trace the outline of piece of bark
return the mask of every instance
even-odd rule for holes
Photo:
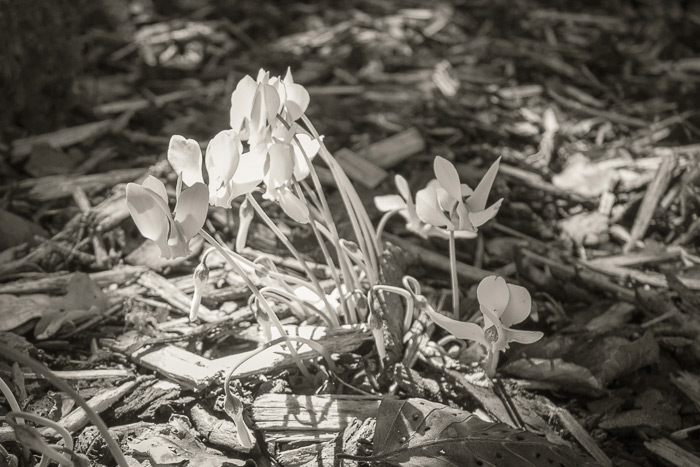
[[[248,453],[250,449],[243,446],[238,439],[237,432],[235,425],[231,420],[224,418],[220,418],[200,404],[195,404],[190,410],[190,416],[193,423],[197,430],[208,443],[231,450]]]
[[[191,304],[191,298],[166,279],[153,271],[148,271],[137,278],[137,283],[148,289],[150,293],[159,297],[185,315],[189,315]],[[205,322],[214,322],[221,319],[216,312],[213,312],[203,305],[200,305],[198,316],[199,319]]]
[[[700,378],[698,375],[685,371],[680,371],[677,376],[671,376],[671,382],[686,395],[689,399],[693,401],[697,408],[700,410]]]
[[[650,224],[657,206],[661,200],[667,189],[678,161],[677,155],[669,151],[669,153],[662,161],[652,181],[648,187],[630,233],[630,237],[626,243],[623,249],[625,253],[629,251],[635,246],[637,241],[643,238]]]
[[[346,148],[343,148],[335,152],[334,156],[349,178],[354,181],[368,188],[373,189],[377,187],[388,175],[386,171],[368,160],[361,157],[354,152]]]
[[[644,444],[647,449],[671,464],[677,467],[697,467],[700,463],[700,457],[697,456],[687,451],[671,441],[665,438],[660,438],[653,440],[644,442]]]
[[[372,144],[358,154],[380,168],[387,169],[392,168],[412,155],[420,152],[425,149],[425,142],[419,131],[415,128],[411,128]]]

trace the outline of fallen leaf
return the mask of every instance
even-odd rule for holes
[[[374,455],[367,457],[340,454],[337,458],[375,462],[383,461],[395,465],[414,467],[487,467],[509,466],[536,467],[565,466],[569,467],[596,466],[600,465],[585,455],[577,453],[568,447],[555,444],[529,432],[512,428],[505,424],[486,422],[471,413],[422,399],[397,400],[386,397],[381,403],[378,414],[374,442]]]

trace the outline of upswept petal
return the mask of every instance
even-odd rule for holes
[[[167,192],[165,186],[162,181],[155,177],[149,174],[144,180],[141,186],[150,190],[157,194],[159,199],[163,201],[159,204],[165,212],[169,213],[168,202],[168,197]]]
[[[434,171],[437,179],[441,185],[450,195],[450,196],[456,200],[461,200],[461,186],[458,173],[454,165],[449,161],[441,156],[437,156],[434,161]]]
[[[237,169],[242,149],[242,145],[238,133],[232,130],[225,130],[220,132],[213,138],[209,142],[206,152],[206,165],[209,176],[210,189],[217,190],[230,181]]]
[[[425,310],[428,315],[435,323],[449,332],[458,339],[466,339],[474,341],[483,345],[487,345],[487,341],[484,335],[484,331],[481,327],[474,323],[459,321],[443,315],[433,310],[431,306],[426,306]]]
[[[400,195],[406,200],[412,198],[410,188],[406,179],[400,174],[396,174],[394,178],[395,184]]]
[[[406,209],[406,202],[401,196],[393,194],[388,195],[378,196],[374,197],[374,202],[377,209],[383,212]]]
[[[256,152],[251,151],[241,154],[238,167],[232,179],[230,187],[230,196],[232,200],[241,195],[246,194],[254,190],[262,181],[264,177],[264,171],[267,157],[265,152],[259,151]]]
[[[416,211],[417,215],[422,221],[437,227],[442,227],[450,229],[454,229],[454,224],[447,218],[438,205],[437,198],[437,194],[435,188],[430,185],[416,193]]]
[[[484,224],[496,216],[501,206],[503,199],[501,199],[494,203],[488,208],[484,210],[475,212],[469,212],[468,214],[470,222],[476,227],[478,227]]]
[[[245,75],[238,83],[236,88],[232,94],[231,99],[230,122],[231,128],[235,131],[241,131],[244,125],[246,119],[250,118],[253,104],[255,97],[258,84],[249,75]]]
[[[278,188],[287,184],[291,181],[294,169],[294,154],[292,145],[280,142],[276,142],[271,145],[268,150],[268,155],[269,167],[265,175],[265,182],[269,190]]]
[[[477,288],[477,298],[480,305],[486,308],[500,318],[509,301],[509,289],[504,278],[496,275],[492,275],[482,279]]]
[[[127,206],[133,220],[139,231],[144,237],[153,241],[157,244],[163,257],[170,258],[170,253],[168,243],[168,233],[172,224],[167,206],[163,209],[163,201],[154,191],[134,183],[128,183],[126,189],[126,194]]]
[[[485,174],[474,191],[474,193],[465,201],[470,211],[475,212],[481,211],[485,209],[488,197],[497,174],[501,158],[499,157],[492,165]]]
[[[529,291],[524,287],[513,284],[507,284],[509,291],[509,301],[501,317],[503,324],[508,327],[521,322],[527,318],[530,314],[532,305],[531,297]]]
[[[305,224],[309,222],[309,210],[306,204],[293,193],[289,188],[285,187],[278,189],[278,198],[280,206],[286,214],[299,223]]]
[[[292,121],[295,121],[302,116],[308,107],[310,100],[309,92],[301,85],[294,83],[291,71],[288,67],[287,73],[283,81],[286,94],[285,105]]]
[[[175,208],[174,220],[181,225],[184,237],[187,242],[197,234],[203,226],[207,215],[209,197],[207,187],[202,183],[196,183],[189,188],[182,191]]]
[[[506,334],[506,338],[508,342],[516,342],[524,344],[530,344],[536,342],[542,338],[544,334],[539,331],[529,331],[509,329],[505,329]]]
[[[294,150],[294,177],[299,181],[305,179],[310,173],[310,169],[306,161],[306,157],[311,161],[314,159],[320,149],[320,143],[309,135],[302,133],[297,133],[293,141],[292,146]],[[303,153],[299,146],[299,145],[303,148]]]
[[[172,167],[178,176],[182,176],[182,180],[187,186],[191,186],[199,182],[203,182],[202,171],[202,153],[199,144],[194,139],[187,139],[179,135],[175,135],[171,137],[168,149],[167,157]]]

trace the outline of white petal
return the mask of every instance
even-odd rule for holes
[[[499,210],[504,199],[500,199],[488,208],[484,210],[476,212],[469,212],[469,219],[474,226],[478,227],[484,224],[495,217]]]
[[[509,301],[509,290],[505,279],[500,276],[492,275],[482,279],[477,288],[477,297],[480,304],[500,318]]]
[[[186,139],[182,136],[178,135],[173,135],[170,140],[167,157],[171,165],[178,176],[182,176],[182,180],[186,185],[191,186],[198,182],[203,182],[202,173],[202,153],[199,144],[194,139]]]
[[[531,311],[532,302],[529,291],[524,287],[512,284],[507,284],[509,291],[509,301],[501,317],[502,322],[506,326],[511,326],[521,322],[528,317]]]
[[[406,203],[402,197],[398,195],[388,195],[378,196],[374,197],[374,202],[377,209],[383,212],[405,209],[406,207]]]
[[[280,206],[286,214],[299,223],[305,224],[309,222],[309,210],[305,203],[301,200],[289,189],[285,188],[278,190],[278,197]]]
[[[294,175],[297,180],[300,181],[306,178],[310,174],[310,169],[306,161],[305,155],[311,161],[314,159],[320,149],[320,143],[315,139],[310,136],[303,133],[297,133],[295,140],[293,140],[292,144],[295,156]],[[303,153],[299,147],[299,143],[303,149]]]
[[[126,197],[128,209],[138,229],[144,237],[153,241],[160,247],[162,257],[170,258],[170,253],[167,241],[170,228],[170,214],[159,195],[154,192],[135,183],[128,183],[126,190]]]
[[[500,156],[492,165],[485,174],[471,196],[467,199],[466,203],[470,210],[470,211],[475,212],[484,210],[486,205],[488,196],[493,184],[498,171],[500,160]]]
[[[438,325],[446,330],[458,339],[466,339],[474,341],[483,345],[487,345],[483,329],[479,326],[477,324],[455,320],[439,313],[433,310],[431,306],[426,306],[425,310],[429,317]]]
[[[294,153],[291,145],[284,143],[278,142],[272,144],[269,149],[269,168],[265,176],[265,181],[268,188],[277,188],[285,185],[292,180],[294,165]]]
[[[450,195],[450,196],[456,200],[461,200],[461,187],[458,173],[454,165],[449,161],[441,156],[437,156],[434,161],[434,169],[437,180],[439,181],[441,185]]]
[[[230,130],[220,131],[209,143],[206,152],[206,165],[209,176],[209,183],[216,189],[230,181],[238,166],[242,145],[236,131]]]
[[[153,176],[149,175],[144,180],[142,184],[143,187],[148,189],[155,193],[163,202],[161,205],[166,212],[169,212],[168,203],[168,197],[167,192],[165,186],[162,181],[157,178]]]
[[[240,131],[244,124],[245,119],[250,117],[254,99],[258,84],[249,76],[247,75],[241,79],[231,97],[230,124],[232,129],[236,131]]]
[[[539,331],[526,331],[520,330],[506,329],[506,335],[507,341],[512,342],[518,342],[524,344],[530,344],[535,342],[539,340],[543,337],[543,333]]]
[[[272,86],[268,84],[260,85],[260,91],[263,98],[263,107],[268,123],[272,124],[277,120],[277,116],[281,109],[283,103],[281,101],[276,89]]]
[[[289,113],[290,120],[295,121],[302,116],[308,107],[310,100],[309,92],[301,85],[295,84],[292,77],[291,70],[288,69],[287,74],[284,79],[284,85],[286,93],[286,100],[285,104]]]
[[[263,152],[248,152],[241,155],[238,167],[233,177],[230,195],[232,199],[237,197],[243,194],[247,194],[256,188],[264,178],[264,171],[267,155]]]
[[[412,197],[408,183],[404,177],[398,174],[396,174],[394,178],[395,184],[400,195],[406,200]]]
[[[417,215],[422,221],[437,227],[444,227],[450,229],[454,229],[454,224],[447,218],[438,205],[437,200],[437,194],[435,189],[428,185],[425,189],[419,190],[416,196],[416,211]]]
[[[177,223],[181,225],[185,240],[188,241],[198,233],[203,226],[207,215],[209,197],[207,187],[202,183],[197,183],[182,192],[177,202],[174,219]]]

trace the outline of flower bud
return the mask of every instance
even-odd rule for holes
[[[250,225],[254,217],[254,210],[246,198],[241,204],[239,210],[239,225],[236,238],[235,248],[236,252],[241,252],[245,247],[248,233]]]
[[[190,310],[189,318],[191,322],[195,321],[196,319],[201,302],[203,290],[209,278],[209,269],[204,263],[200,263],[195,269],[193,274],[194,292]]]

